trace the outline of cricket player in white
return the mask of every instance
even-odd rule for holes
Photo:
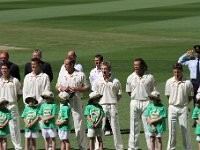
[[[119,118],[118,113],[117,104],[120,99],[122,94],[122,90],[120,81],[111,75],[111,66],[109,62],[106,61],[101,63],[101,69],[103,76],[102,78],[98,79],[98,80],[94,85],[94,90],[99,92],[99,93],[103,95],[99,103],[100,104],[102,105],[105,115],[106,116],[107,116],[110,122],[111,126],[113,132],[114,144],[116,150],[123,150],[123,146],[122,142],[121,137],[119,122]],[[102,127],[104,131],[104,129],[106,121],[106,119],[104,116],[103,121]]]
[[[128,150],[135,150],[139,149],[139,133],[140,135],[139,122],[142,117],[143,126],[146,140],[148,149],[150,150],[151,148],[150,139],[148,135],[147,118],[144,114],[144,112],[149,104],[150,104],[149,96],[151,92],[155,90],[155,87],[156,83],[154,77],[150,74],[149,74],[147,70],[147,66],[143,59],[139,58],[138,58],[134,60],[134,71],[127,79],[126,87],[126,91],[131,98],[130,107],[130,130]]]
[[[103,56],[101,55],[95,55],[94,60],[95,65],[96,67],[91,70],[90,73],[89,79],[91,84],[91,89],[94,89],[92,88],[95,82],[99,79],[103,77],[101,69],[101,64],[103,61]]]
[[[66,57],[69,57],[75,60],[74,68],[78,71],[83,72],[83,68],[81,64],[77,63],[77,62],[76,60],[77,56],[75,52],[76,51],[70,50],[67,55]],[[64,75],[66,74],[66,70],[65,65],[64,63],[61,67],[59,74],[59,76]]]
[[[50,82],[49,77],[46,73],[42,73],[41,71],[41,67],[40,60],[37,58],[32,58],[31,64],[32,70],[32,72],[26,75],[24,79],[23,92],[23,100],[25,105],[25,99],[30,95],[35,95],[37,100],[38,100],[38,104],[40,104],[44,101],[43,100],[41,96],[44,91],[50,91]]]
[[[65,75],[63,75],[59,76],[57,82],[56,87],[58,91],[63,92],[74,92],[73,98],[72,96],[69,100],[69,102],[71,107],[72,115],[74,123],[75,133],[76,131],[77,140],[79,147],[80,150],[87,150],[86,141],[85,127],[84,124],[83,109],[82,100],[83,96],[83,92],[85,92],[89,91],[89,85],[86,79],[85,73],[77,71],[74,67],[75,61],[75,60],[70,57],[68,57],[64,60],[66,71]]]
[[[168,145],[167,150],[175,150],[176,148],[176,131],[177,131],[176,127],[177,123],[179,123],[182,135],[182,139],[184,150],[190,150],[192,149],[191,142],[190,131],[188,119],[188,106],[187,108],[188,103],[192,100],[193,96],[193,86],[190,80],[186,80],[183,76],[183,69],[181,64],[178,63],[173,66],[173,72],[174,76],[167,80],[165,90],[165,94],[169,100],[168,115],[168,122],[169,134]]]
[[[9,68],[7,64],[2,64],[1,69],[2,76],[0,79],[0,97],[2,97],[6,98],[9,102],[8,106],[7,107],[11,113],[13,120],[12,118],[9,122],[10,133],[12,142],[14,146],[15,150],[22,150],[21,140],[20,127],[20,118],[18,108],[18,100],[22,93],[21,85],[18,79],[11,76],[10,77]]]

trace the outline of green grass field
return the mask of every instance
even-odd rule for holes
[[[172,66],[183,53],[192,48],[194,44],[199,44],[200,22],[200,4],[199,0],[171,0],[167,1],[143,0],[0,0],[0,49],[7,49],[10,54],[10,60],[16,63],[20,66],[22,78],[25,63],[30,61],[32,51],[37,48],[41,49],[43,53],[43,60],[51,63],[54,73],[54,79],[50,86],[55,93],[55,86],[59,69],[68,50],[73,49],[77,52],[79,62],[83,65],[85,74],[88,76],[90,70],[94,67],[93,62],[93,56],[98,53],[102,54],[106,60],[111,61],[113,74],[121,81],[124,90],[123,97],[119,105],[120,123],[124,147],[127,149],[128,145],[129,115],[129,103],[130,99],[125,92],[125,85],[127,76],[133,71],[133,60],[138,57],[142,57],[147,63],[150,71],[155,77],[157,81],[157,89],[161,92],[163,103],[168,106],[167,100],[164,95],[164,86],[167,79],[172,76]],[[112,136],[104,137],[104,147],[108,149],[114,149]],[[191,128],[191,133],[193,149],[197,149],[197,144],[195,140],[194,129]],[[73,133],[70,140],[72,149],[77,149],[76,139]],[[141,133],[140,148],[146,150],[146,144],[144,138],[144,134]],[[168,131],[163,134],[163,147],[166,148],[168,137]],[[41,137],[38,140],[38,149],[44,149],[44,143]],[[177,149],[182,149],[180,130],[177,142]],[[188,69],[185,67],[185,76],[189,78]],[[85,94],[84,105],[86,105],[88,94]],[[20,113],[24,107],[20,101]],[[9,140],[9,149],[12,145]],[[22,123],[21,128],[25,128]],[[190,106],[192,112],[192,103]],[[57,147],[60,147],[58,143]]]

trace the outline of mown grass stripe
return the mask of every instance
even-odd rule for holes
[[[191,3],[200,1],[198,0],[189,0],[191,1],[186,0],[162,1],[158,1],[150,0],[148,2],[145,0],[139,0],[135,1],[131,0],[124,0],[124,1],[104,2],[103,3],[87,4],[74,5],[62,6],[47,7],[39,8],[24,9],[12,10],[8,10],[0,11],[0,22],[8,22],[13,21],[30,20],[35,19],[50,18],[54,17],[71,16],[88,14],[99,13],[111,12],[118,11],[131,10],[143,8],[148,8],[164,6],[169,6],[178,4]]]

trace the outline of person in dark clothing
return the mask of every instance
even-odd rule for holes
[[[20,77],[19,68],[17,64],[13,64],[15,63],[9,61],[9,55],[7,51],[3,50],[4,51],[0,51],[0,67],[3,66],[1,65],[6,63],[9,67],[10,69],[9,68],[10,72],[10,75],[18,79],[19,81],[20,79]],[[0,71],[0,76],[2,76],[2,74]]]
[[[41,59],[42,57],[42,53],[39,49],[35,49],[37,50],[34,50],[32,54],[32,58],[37,58],[41,60],[41,66],[41,68],[42,72],[47,74],[49,76],[50,82],[53,80],[53,74],[51,66],[49,63],[42,61]],[[31,72],[32,72],[31,66],[31,62],[30,62],[25,65],[24,76]]]

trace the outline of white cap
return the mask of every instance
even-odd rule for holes
[[[150,96],[149,96],[151,99],[160,100],[160,93],[158,91],[155,91],[151,92]]]
[[[60,98],[64,100],[68,100],[70,98],[70,94],[66,92],[61,92],[58,94],[59,98]]]
[[[50,91],[44,91],[41,96],[43,98],[54,98],[54,94]]]
[[[200,99],[200,94],[199,92],[196,96],[196,100],[199,101]]]
[[[96,91],[94,91],[90,93],[89,96],[89,100],[91,100],[96,98],[100,98],[104,95],[102,95]]]

